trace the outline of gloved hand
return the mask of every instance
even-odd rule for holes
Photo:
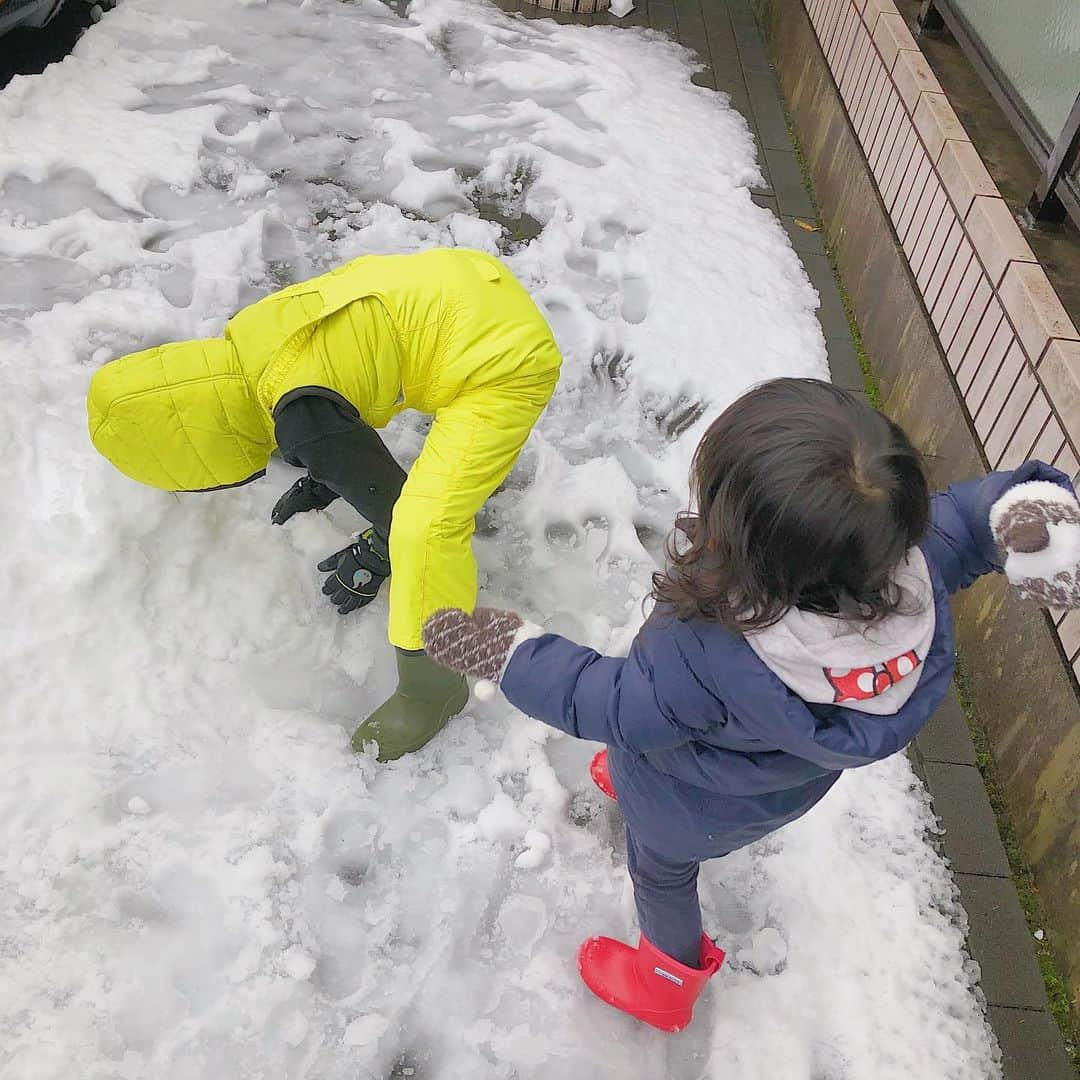
[[[281,496],[273,508],[271,516],[272,523],[279,525],[283,524],[297,513],[326,509],[338,496],[337,492],[306,474],[295,482],[289,490]]]
[[[458,609],[446,609],[436,612],[427,619],[421,631],[426,653],[434,660],[451,671],[472,676],[492,684],[498,684],[515,649],[525,640],[542,634],[541,628],[526,622],[515,613],[496,609],[478,608],[472,616]]]
[[[354,542],[348,547],[321,561],[317,566],[320,571],[333,573],[325,581],[322,591],[338,609],[339,614],[345,615],[358,608],[366,606],[373,600],[391,571],[389,559],[377,549],[382,547],[372,528],[354,536]]]
[[[1052,482],[1034,481],[1016,485],[993,505],[989,521],[996,541],[1005,552],[1004,570],[1010,582],[1022,599],[1031,600],[1045,607],[1064,608],[1080,608],[1080,504],[1071,492]]]

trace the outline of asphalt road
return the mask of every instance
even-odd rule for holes
[[[90,5],[83,0],[67,0],[61,10],[44,30],[15,30],[0,36],[0,88],[4,87],[15,75],[40,73],[45,67],[67,55],[81,34],[91,23]]]

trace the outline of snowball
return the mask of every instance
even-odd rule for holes
[[[282,967],[289,976],[300,981],[308,979],[316,967],[316,960],[312,957],[299,946],[294,945],[285,951],[282,957]]]
[[[285,1042],[292,1047],[297,1047],[303,1042],[309,1032],[309,1023],[301,1012],[292,1012],[282,1024],[282,1032]]]
[[[480,812],[477,819],[477,825],[482,835],[489,841],[511,840],[520,836],[526,831],[527,825],[525,817],[505,792],[499,791],[489,805]]]
[[[387,1030],[389,1026],[389,1021],[379,1014],[373,1013],[358,1018],[350,1023],[346,1029],[343,1040],[348,1046],[366,1046],[378,1041]]]
[[[551,849],[551,839],[546,833],[535,830],[529,830],[525,835],[526,849],[516,857],[514,865],[521,869],[534,869],[540,866],[544,861]]]

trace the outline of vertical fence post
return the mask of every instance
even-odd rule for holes
[[[1066,215],[1065,206],[1055,192],[1055,187],[1072,168],[1080,155],[1080,94],[1078,94],[1064,127],[1049,156],[1028,205],[1029,211],[1036,220],[1049,221],[1062,221]]]
[[[917,18],[920,28],[924,30],[935,31],[943,29],[945,25],[944,21],[933,0],[923,0]]]

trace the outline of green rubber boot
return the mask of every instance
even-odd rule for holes
[[[463,710],[469,699],[469,689],[465,678],[440,666],[422,652],[410,653],[396,650],[399,681],[396,692],[358,727],[352,738],[352,746],[359,753],[366,743],[378,743],[377,761],[387,762],[419,749],[432,739],[446,724],[450,718]]]

